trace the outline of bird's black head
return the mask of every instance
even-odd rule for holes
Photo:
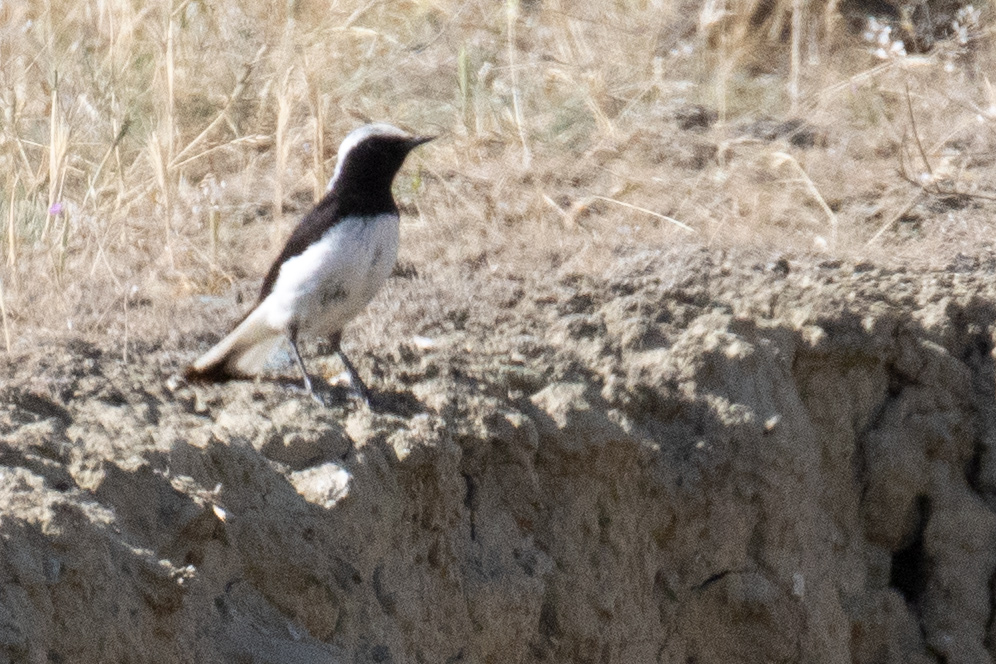
[[[354,130],[344,139],[339,149],[336,168],[328,187],[329,191],[336,194],[342,201],[368,198],[381,200],[385,195],[390,200],[390,190],[393,179],[401,167],[408,153],[414,148],[433,138],[414,136],[388,124],[370,124]]]

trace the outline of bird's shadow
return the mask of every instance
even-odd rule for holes
[[[364,400],[351,388],[340,385],[333,385],[321,376],[311,376],[313,391],[312,395],[308,395],[303,386],[301,379],[284,376],[260,377],[261,381],[278,385],[301,396],[309,396],[322,405],[331,408],[356,404],[364,404]],[[408,418],[427,411],[424,405],[410,392],[371,389],[367,406],[376,413],[392,414]]]

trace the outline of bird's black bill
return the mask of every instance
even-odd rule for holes
[[[408,141],[409,149],[414,149],[414,148],[431,141],[438,137],[435,136],[417,136],[409,139]]]

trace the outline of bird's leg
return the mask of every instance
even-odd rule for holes
[[[298,365],[303,375],[303,384],[304,388],[315,400],[324,405],[324,402],[317,396],[313,390],[311,379],[306,369],[301,355],[297,346],[297,336],[298,330],[296,324],[291,326],[288,335],[291,347],[293,351]]]
[[[368,389],[358,374],[355,368],[341,348],[337,351],[350,376],[351,384],[354,390],[368,406],[370,403],[370,394]]]
[[[370,404],[370,392],[360,377],[357,371],[342,349],[341,346],[341,332],[336,332],[330,339],[332,346],[340,358],[349,375],[351,386],[354,392],[369,406]]]

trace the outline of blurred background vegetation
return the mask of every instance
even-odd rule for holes
[[[182,0],[0,0],[0,302],[6,342],[34,328],[102,330],[133,305],[153,303],[161,312],[186,296],[219,294],[262,274],[297,218],[324,190],[341,136],[365,121],[384,121],[441,138],[411,158],[396,188],[405,219],[403,261],[420,267],[457,262],[471,269],[600,269],[615,254],[681,242],[713,246],[757,245],[783,251],[922,259],[977,249],[991,234],[990,208],[995,195],[992,6],[945,0],[619,0],[597,3],[562,0],[282,0],[278,2]]]

